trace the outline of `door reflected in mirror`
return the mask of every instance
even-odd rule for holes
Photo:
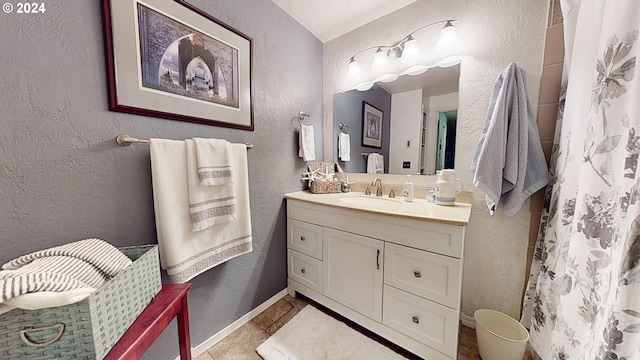
[[[368,154],[377,153],[382,155],[384,163],[384,173],[435,175],[437,170],[454,167],[457,124],[458,92],[460,64],[449,67],[434,67],[420,75],[405,75],[390,83],[378,83],[366,91],[352,90],[334,95],[334,141],[334,160],[347,172],[366,173],[371,165]],[[366,102],[382,112],[381,147],[372,147],[363,142],[363,106]],[[349,134],[349,161],[341,161],[346,150],[338,145],[346,143],[339,140],[341,132]]]
[[[449,169],[453,169],[454,165],[456,128],[457,118],[457,110],[450,111],[437,112],[438,122],[438,130],[436,160],[436,170]]]

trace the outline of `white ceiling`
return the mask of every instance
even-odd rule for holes
[[[324,43],[351,31],[361,26],[417,1],[415,0],[273,0],[273,2],[295,19]]]

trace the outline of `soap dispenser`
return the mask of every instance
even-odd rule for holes
[[[405,184],[404,194],[405,198],[404,201],[411,202],[413,202],[414,196],[414,191],[413,184],[411,180],[411,174],[407,175],[407,180]]]

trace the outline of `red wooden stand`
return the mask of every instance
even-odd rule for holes
[[[104,360],[126,360],[139,359],[171,321],[177,316],[180,356],[181,360],[191,360],[191,355],[187,299],[187,291],[192,287],[191,283],[183,284],[163,284],[161,291],[157,294],[105,357]]]

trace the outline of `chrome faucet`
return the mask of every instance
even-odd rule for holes
[[[371,185],[373,186],[377,186],[376,191],[376,196],[381,197],[382,195],[382,184],[381,179],[380,179],[376,177],[376,178],[373,179]]]

